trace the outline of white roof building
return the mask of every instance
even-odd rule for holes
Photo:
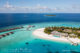
[[[68,34],[66,33],[61,33],[57,31],[55,31],[51,32],[52,35],[61,36],[68,36]]]

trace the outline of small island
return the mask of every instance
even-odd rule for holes
[[[57,16],[55,15],[44,15],[47,16]]]
[[[46,27],[44,28],[37,29],[33,32],[33,36],[34,34],[35,36],[40,38],[43,39],[54,41],[67,42],[73,44],[71,45],[76,45],[77,46],[80,42],[80,28],[70,27]]]

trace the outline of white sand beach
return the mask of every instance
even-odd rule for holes
[[[39,28],[41,29],[37,29],[33,32],[33,36],[34,35],[39,38],[48,40],[55,41],[66,42],[70,42],[68,43],[72,42],[76,43],[80,43],[80,39],[76,38],[68,38],[68,39],[64,37],[54,37],[53,35],[49,35],[45,33],[44,32],[44,28]]]

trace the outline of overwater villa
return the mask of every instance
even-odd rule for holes
[[[1,34],[0,36],[0,40],[2,38]]]
[[[20,27],[18,27],[7,29],[0,30],[0,32],[3,32],[13,30],[20,29],[24,27],[22,26]]]
[[[1,35],[0,34],[0,39],[6,36],[14,33],[15,32],[7,32],[9,33],[5,33]]]
[[[7,34],[4,34],[0,36],[4,37],[7,36],[5,35]]]
[[[15,32],[10,32],[8,33],[13,34]]]
[[[6,35],[9,35],[9,33],[6,33]]]

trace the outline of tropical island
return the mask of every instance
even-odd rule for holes
[[[57,16],[55,15],[44,15],[47,16]]]
[[[33,36],[34,35],[42,39],[44,39],[54,41],[67,42],[71,43],[73,45],[78,45],[80,42],[80,28],[70,27],[46,27],[44,28],[37,29],[33,32]]]
[[[80,40],[80,28],[78,28],[72,27],[74,28],[70,27],[46,27],[44,30],[45,33],[49,34],[53,34],[57,36],[61,35],[62,36],[74,38],[79,38]]]

